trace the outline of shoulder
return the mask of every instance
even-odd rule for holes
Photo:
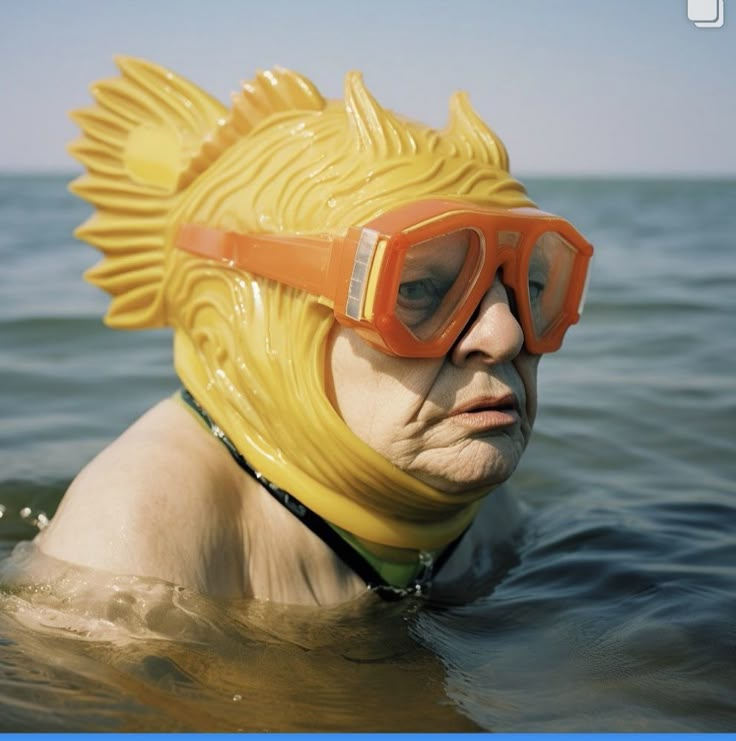
[[[150,410],[86,466],[72,482],[48,528],[38,537],[37,544],[46,555],[75,563],[116,572],[161,578],[205,591],[226,591],[224,583],[239,579],[232,552],[242,553],[240,531],[240,499],[234,465],[224,447],[202,427],[188,410],[172,400],[165,400]],[[228,567],[224,572],[217,560],[229,553]]]

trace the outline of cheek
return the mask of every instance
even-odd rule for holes
[[[411,422],[423,404],[439,371],[437,361],[426,362],[389,356],[376,350],[361,340],[353,331],[338,326],[330,336],[326,362],[326,392],[331,403],[354,434],[376,450],[390,458],[387,452],[409,432]]]
[[[537,385],[537,374],[540,361],[542,356],[538,355],[532,355],[522,351],[515,361],[514,364],[524,386],[526,394],[526,410],[530,428],[533,424],[536,416],[538,400]]]
[[[353,333],[339,326],[331,335],[327,350],[325,382],[327,396],[335,409],[354,432],[359,433],[354,427],[361,416],[361,409],[366,411],[374,407],[374,400],[379,392],[379,375],[373,368],[369,360],[354,351]]]

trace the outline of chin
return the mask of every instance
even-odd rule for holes
[[[471,446],[455,456],[443,466],[441,462],[435,462],[435,466],[424,468],[417,468],[408,471],[416,478],[438,490],[448,494],[460,494],[481,489],[491,490],[508,480],[517,468],[525,446],[514,444],[509,440],[507,445],[501,445],[496,442],[476,440]]]

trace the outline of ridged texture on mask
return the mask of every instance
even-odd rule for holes
[[[309,80],[279,68],[244,84],[228,114],[194,85],[148,62],[122,60],[123,77],[97,86],[116,93],[96,96],[98,105],[77,117],[85,136],[73,151],[95,178],[91,185],[75,188],[99,209],[79,234],[103,251],[105,259],[90,277],[114,296],[108,322],[125,328],[170,324],[175,330],[175,365],[179,377],[254,467],[328,520],[369,542],[400,548],[437,549],[453,540],[472,520],[484,491],[445,495],[401,471],[358,439],[335,412],[325,393],[326,353],[334,316],[314,296],[170,248],[177,225],[192,222],[240,232],[295,233],[342,232],[400,204],[429,196],[461,197],[476,203],[509,208],[532,205],[521,185],[509,176],[507,150],[460,93],[451,97],[449,126],[442,132],[406,121],[381,107],[367,91],[358,72],[346,75],[345,102],[325,102]],[[105,229],[94,227],[101,217]]]

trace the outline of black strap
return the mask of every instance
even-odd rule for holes
[[[203,420],[207,424],[214,435],[224,444],[235,461],[240,467],[266,489],[269,493],[333,550],[338,557],[360,577],[364,580],[368,588],[387,600],[399,599],[404,596],[423,593],[432,578],[449,558],[464,535],[464,532],[444,549],[438,558],[426,566],[410,585],[402,588],[391,585],[376,571],[372,565],[332,528],[323,518],[312,511],[295,497],[271,482],[249,464],[225,433],[211,418],[187,389],[181,389],[181,397]]]

